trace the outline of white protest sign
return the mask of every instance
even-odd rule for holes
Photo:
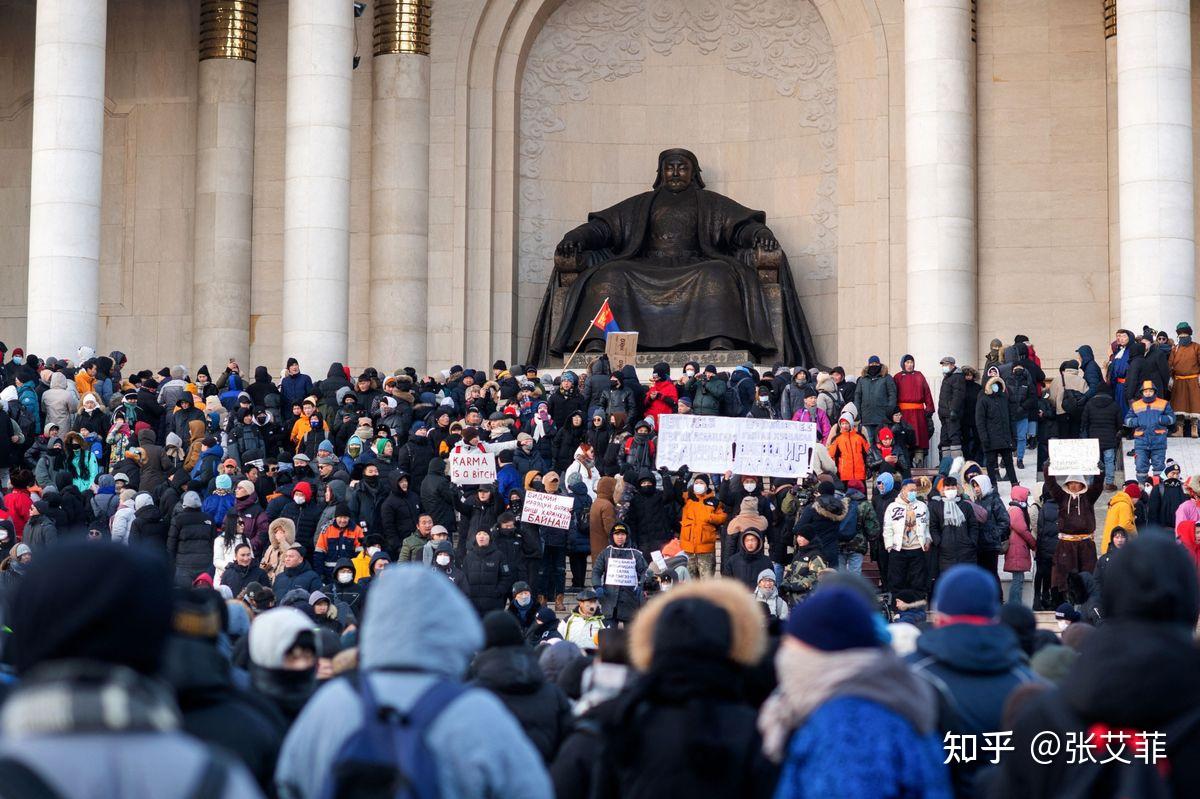
[[[750,419],[739,419],[732,472],[745,475],[799,478],[806,476],[810,472],[811,450],[817,439],[817,427],[815,423],[794,421]]]
[[[450,478],[453,483],[463,485],[474,485],[491,483],[496,481],[495,456],[491,453],[460,447],[450,453],[449,460]]]
[[[525,496],[522,508],[521,520],[527,523],[569,530],[574,502],[572,497],[533,491],[528,491]]]
[[[657,442],[656,466],[675,470],[685,465],[694,473],[722,473],[732,468],[733,458],[733,445],[739,419],[715,416],[698,416],[690,414],[665,414],[659,416],[659,432]]]
[[[1100,458],[1099,439],[1049,439],[1049,474],[1056,476],[1076,475],[1094,475],[1100,473],[1101,469],[1098,464]]]
[[[603,585],[610,585],[630,587],[637,587],[636,559],[631,550],[614,548],[610,551]],[[620,553],[629,553],[622,557]]]
[[[667,568],[666,560],[661,551],[662,550],[656,550],[651,553],[653,563],[659,572],[665,572]]]

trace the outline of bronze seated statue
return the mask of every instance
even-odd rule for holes
[[[590,324],[606,298],[621,330],[638,331],[640,351],[745,349],[757,360],[773,359],[807,367],[815,362],[811,336],[801,309],[786,258],[761,211],[751,210],[705,187],[695,155],[684,149],[669,149],[660,154],[657,178],[651,191],[633,196],[607,209],[590,214],[587,222],[567,233],[555,250],[554,270],[535,325],[528,363],[545,363],[549,356],[565,356],[581,344],[584,351],[603,349],[605,333]]]

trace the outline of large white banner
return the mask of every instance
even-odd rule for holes
[[[533,491],[528,491],[525,496],[522,507],[521,521],[533,524],[569,530],[574,502],[573,497]]]
[[[716,416],[698,416],[690,414],[659,415],[659,431],[656,447],[656,465],[674,471],[685,465],[694,473],[721,473],[732,468],[733,460],[733,444],[740,419]]]
[[[1081,475],[1094,475],[1100,473],[1099,461],[1100,453],[1098,439],[1049,439],[1049,474],[1054,476]]]
[[[816,441],[816,427],[814,423],[776,420],[671,414],[659,416],[660,430],[657,445],[657,466],[675,470],[685,465],[694,473],[723,473],[728,470],[747,475],[797,478],[807,475],[810,469],[811,447]]]
[[[736,436],[733,469],[737,474],[786,478],[801,478],[809,474],[811,461],[811,449],[817,438],[817,427],[815,423],[778,420],[747,419],[742,419]]]

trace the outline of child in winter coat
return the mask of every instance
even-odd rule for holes
[[[857,431],[853,415],[844,410],[838,422],[838,433],[828,446],[829,455],[837,465],[839,478],[844,482],[855,480],[865,482],[867,478],[866,461],[870,446],[865,437]]]
[[[326,579],[331,579],[337,563],[341,558],[352,558],[362,545],[363,533],[359,526],[351,525],[352,513],[348,505],[342,503],[336,506],[332,522],[321,532],[315,544],[317,566]]]
[[[1162,473],[1165,467],[1168,432],[1175,422],[1174,411],[1166,400],[1159,397],[1155,384],[1150,380],[1145,380],[1142,385],[1140,397],[1131,403],[1129,412],[1125,415],[1125,426],[1133,429],[1137,478],[1139,483],[1144,483],[1152,468],[1155,473]]]
[[[1031,529],[1031,520],[1028,507],[1029,489],[1023,486],[1012,486],[1008,510],[1010,535],[1008,547],[1004,559],[1004,570],[1011,575],[1008,604],[1023,604],[1023,588],[1026,572],[1032,568],[1032,554],[1037,549],[1037,540]]]
[[[1135,491],[1141,493],[1136,483],[1126,483],[1123,489],[1112,496],[1109,501],[1108,508],[1105,518],[1105,526],[1100,547],[1100,554],[1106,553],[1110,545],[1112,531],[1118,527],[1123,528],[1132,539],[1137,533],[1135,501],[1133,495]]]

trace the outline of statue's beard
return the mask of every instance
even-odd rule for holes
[[[693,182],[689,180],[688,182],[667,180],[664,183],[665,188],[672,193],[680,193],[690,188]]]

